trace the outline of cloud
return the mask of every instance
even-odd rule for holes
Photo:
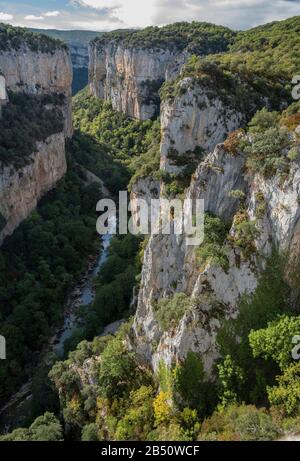
[[[44,20],[44,17],[42,16],[28,15],[23,19],[30,21],[35,21]]]
[[[300,14],[300,0],[159,0],[64,0],[66,6],[61,6],[60,11],[52,9],[48,5],[49,11],[44,7],[42,0],[40,6],[32,10],[32,14],[27,14],[28,10],[10,10],[14,15],[13,24],[32,27],[34,22],[39,22],[39,27],[65,29],[77,29],[105,31],[123,28],[140,28],[152,25],[160,26],[179,21],[205,21],[230,27],[234,29],[245,29],[269,22],[286,18]],[[53,1],[52,5],[59,5]],[[2,4],[0,0],[0,9]]]
[[[12,20],[14,16],[10,14],[5,14],[7,13],[0,12],[0,21],[8,21]]]
[[[206,21],[226,25],[235,29],[247,28],[270,21],[281,19],[300,14],[300,4],[299,0],[250,0],[149,0],[145,1],[137,0],[70,0],[73,6],[89,8],[98,11],[106,9],[111,11],[113,16],[127,27],[143,27],[149,25],[161,25],[178,21]]]
[[[50,11],[45,13],[42,15],[45,17],[56,17],[60,15],[60,11]]]

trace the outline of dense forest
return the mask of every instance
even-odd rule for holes
[[[45,141],[49,136],[63,131],[64,127],[64,122],[61,108],[64,102],[64,95],[51,95],[35,96],[22,93],[18,94],[9,91],[9,104],[3,107],[0,122],[0,161],[5,165],[14,165],[17,169],[30,162],[32,156],[36,150],[36,143],[40,141]]]
[[[228,28],[207,23],[195,22],[189,23],[183,21],[162,27],[150,27],[140,30],[129,31],[124,30],[111,32],[95,38],[94,43],[103,44],[112,39],[119,41],[123,41],[126,46],[147,49],[171,49],[175,51],[181,51],[186,48],[190,52],[199,55],[204,55],[226,51],[230,45],[234,42],[235,33]]]

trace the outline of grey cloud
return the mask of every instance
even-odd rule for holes
[[[300,2],[297,0],[275,0],[271,1],[265,0],[188,0],[160,0],[156,13],[152,20],[154,24],[162,24],[176,21],[187,20],[200,20],[225,25],[237,29],[244,29],[275,20],[284,19],[291,16],[300,14]]]

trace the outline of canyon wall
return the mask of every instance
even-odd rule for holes
[[[0,229],[0,245],[2,244],[5,237],[11,235],[23,220],[27,218],[36,207],[40,198],[46,193],[53,188],[57,181],[63,177],[67,169],[65,153],[65,141],[63,133],[59,133],[49,137],[45,142],[39,142],[36,147],[37,151],[33,153],[29,164],[20,169],[16,169],[12,166],[5,166],[0,164],[0,212],[5,220],[4,228]]]
[[[159,108],[159,102],[158,91],[165,79],[168,69],[175,59],[179,52],[175,50],[164,50],[144,49],[128,47],[122,42],[112,41],[102,45],[97,42],[92,42],[89,48],[90,62],[89,73],[90,91],[92,95],[105,100],[110,100],[114,109],[126,113],[128,116],[143,120],[151,118],[158,114]]]
[[[65,133],[68,138],[72,135],[72,112],[71,103],[72,65],[68,50],[63,47],[58,47],[52,52],[33,51],[25,42],[22,46],[16,49],[8,49],[0,50],[0,68],[4,77],[5,77],[7,90],[15,92],[22,92],[35,95],[48,94],[61,94],[65,96],[65,101],[63,109],[65,121]]]
[[[27,218],[37,205],[40,198],[47,192],[56,185],[57,181],[63,177],[66,171],[65,138],[72,136],[72,119],[71,96],[72,70],[70,56],[66,46],[58,42],[54,42],[47,38],[40,39],[40,43],[36,44],[39,39],[36,35],[25,35],[22,29],[14,29],[15,33],[16,47],[9,41],[0,46],[1,89],[0,93],[1,99],[0,105],[7,104],[9,109],[9,101],[1,97],[6,95],[6,91],[28,95],[36,96],[37,104],[41,95],[45,96],[60,95],[61,99],[57,108],[62,115],[61,131],[49,134],[47,138],[36,142],[32,154],[23,161],[21,166],[17,166],[13,159],[9,162],[9,157],[5,156],[0,164],[0,246],[3,242],[5,237],[10,236],[23,220]],[[9,136],[5,135],[5,142],[7,149],[15,147],[9,145]],[[51,110],[51,104],[47,104],[47,96],[44,103],[45,111]],[[2,110],[2,119],[0,123],[5,123],[5,114]],[[5,130],[10,130],[6,123]],[[33,105],[35,99],[31,99]],[[51,97],[48,102],[52,102]]]
[[[298,164],[292,164],[288,176],[283,180],[279,174],[266,180],[261,173],[251,174],[246,168],[246,156],[243,152],[231,153],[223,142],[229,134],[245,123],[245,116],[233,106],[225,105],[216,93],[215,98],[203,85],[197,85],[188,78],[184,78],[178,84],[182,90],[175,97],[164,100],[161,107],[162,140],[161,145],[161,170],[175,178],[183,172],[185,166],[196,160],[196,169],[189,179],[190,185],[184,191],[184,199],[204,199],[205,211],[229,224],[228,237],[224,249],[228,263],[225,268],[212,262],[200,263],[197,254],[198,248],[189,245],[185,235],[152,235],[145,250],[138,304],[132,331],[132,341],[142,360],[150,363],[156,372],[162,362],[169,366],[185,359],[189,351],[194,351],[201,356],[207,377],[211,377],[213,366],[219,356],[216,337],[223,320],[237,316],[239,301],[245,295],[254,293],[266,264],[264,258],[271,255],[273,246],[284,252],[294,245],[294,249],[299,241],[300,194],[300,180]],[[162,299],[174,299],[175,294],[186,294],[191,301],[191,306],[177,323],[172,323],[163,329],[157,318],[158,302]],[[234,244],[237,234],[237,223],[239,219],[240,196],[244,196],[245,204],[244,218],[257,225],[258,233],[251,244],[255,250],[245,257],[241,248]],[[144,192],[148,201],[151,196],[150,188],[145,192],[146,180],[140,190],[140,197]],[[166,197],[164,181],[159,188],[162,197]],[[200,147],[202,157],[195,156],[195,151]],[[232,191],[238,191],[238,195],[231,195]],[[132,193],[133,202],[137,195]]]
[[[7,104],[8,100],[6,89],[6,84],[5,79],[3,75],[0,75],[0,119],[2,115],[2,107]]]

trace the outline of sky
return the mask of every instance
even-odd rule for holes
[[[22,1],[18,0],[0,1],[0,22],[9,23],[13,25],[47,29],[51,28],[71,30],[78,29],[100,31],[108,31],[123,28],[135,28],[155,25],[159,26],[179,21],[206,21],[227,26],[236,29],[245,29],[276,20],[285,19],[292,16],[300,15],[300,0],[26,0]]]

